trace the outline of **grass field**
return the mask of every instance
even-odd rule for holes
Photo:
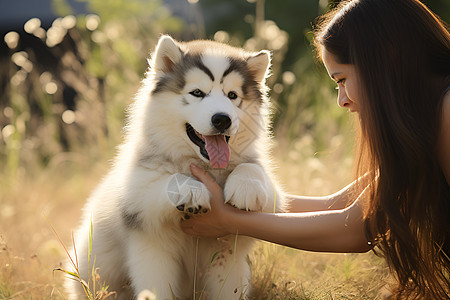
[[[18,171],[15,178],[1,178],[0,209],[0,299],[65,299],[62,283],[64,274],[54,270],[61,266],[66,257],[65,251],[52,230],[53,226],[65,244],[70,245],[72,230],[77,226],[82,206],[86,198],[108,168],[107,161],[92,163],[68,156],[57,159],[48,169],[37,172],[24,169]],[[385,284],[388,272],[383,260],[372,253],[358,254],[337,254],[315,253],[296,250],[267,243],[260,242],[249,259],[253,276],[252,282],[254,287],[253,299],[382,299],[380,291]],[[311,158],[303,162],[304,167],[300,167],[294,155],[277,150],[275,154],[278,167],[278,176],[288,192],[308,194],[324,194],[333,192],[345,184],[349,177],[350,164],[332,162],[332,154],[325,159]],[[51,221],[50,225],[43,214]]]

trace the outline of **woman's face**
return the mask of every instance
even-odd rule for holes
[[[357,100],[361,98],[360,97],[359,86],[354,65],[350,64],[341,64],[337,61],[336,56],[324,49],[323,48],[322,55],[322,59],[330,77],[338,84],[338,98],[337,102],[339,106],[343,108],[348,108],[352,112],[359,112],[360,108],[359,106],[360,102]]]

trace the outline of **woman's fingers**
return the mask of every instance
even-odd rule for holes
[[[194,164],[191,164],[190,166],[192,174],[205,185],[212,194],[221,193],[222,193],[222,189],[220,187],[214,180],[207,172],[207,171],[199,167]]]
[[[197,233],[194,229],[193,226],[195,223],[196,222],[192,219],[188,219],[190,220],[183,220],[180,225],[181,225],[182,230],[187,234],[193,235],[197,235]]]
[[[223,223],[224,215],[227,211],[227,207],[224,203],[223,190],[205,170],[193,164],[190,167],[193,175],[207,187],[211,194],[210,202],[211,206],[211,210],[205,214],[195,215],[189,219],[181,222],[181,228],[185,233],[196,236],[211,237],[220,237],[228,234],[225,223]]]

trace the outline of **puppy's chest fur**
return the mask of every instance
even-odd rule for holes
[[[205,170],[216,182],[220,186],[224,188],[227,179],[231,172],[241,163],[255,163],[255,159],[239,159],[239,163],[233,159],[225,169],[217,169],[213,168],[208,164],[196,158],[185,158],[178,161],[173,161],[163,156],[153,156],[143,160],[139,160],[137,164],[137,168],[143,168],[149,171],[149,175],[157,173],[167,175],[182,174],[193,177],[191,173],[190,166],[191,164],[195,164]]]

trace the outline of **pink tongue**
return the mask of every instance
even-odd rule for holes
[[[211,164],[213,168],[224,168],[228,165],[230,157],[230,150],[226,141],[224,135],[217,135],[207,136],[205,135],[204,137],[206,145],[205,147],[209,157]]]

